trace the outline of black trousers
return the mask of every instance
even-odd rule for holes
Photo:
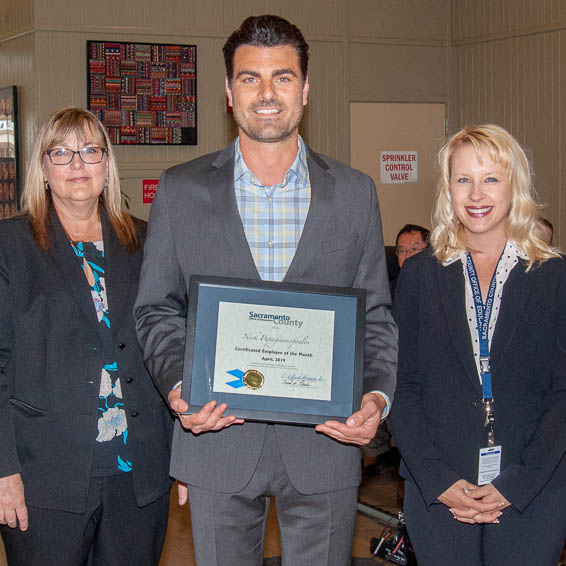
[[[39,508],[28,505],[29,529],[25,532],[2,525],[0,530],[5,547],[9,566],[123,566],[127,565],[144,566],[158,566],[166,531],[169,506],[169,492],[149,506],[139,508],[135,501],[132,473],[125,473],[117,475],[91,479],[86,512],[81,514]]]
[[[408,532],[420,566],[517,566],[521,565],[554,566],[558,564],[566,535],[566,487],[552,490],[545,487],[521,515],[511,507],[504,509],[499,524],[471,525],[456,521],[445,505],[435,504],[427,508],[417,488],[411,481],[407,479],[404,500],[404,509]]]

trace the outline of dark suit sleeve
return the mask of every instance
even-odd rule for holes
[[[166,398],[171,389],[182,379],[185,342],[187,305],[185,295],[185,283],[180,269],[171,229],[170,212],[167,190],[167,171],[161,175],[159,186],[151,210],[147,236],[144,248],[144,259],[142,267],[138,296],[134,308],[137,334],[147,367],[162,395]]]
[[[566,278],[562,269],[562,281],[555,292],[556,308],[554,319],[554,337],[551,362],[552,384],[544,396],[542,415],[535,432],[523,452],[519,463],[515,463],[508,465],[492,483],[519,512],[523,511],[547,483],[566,453],[566,287]],[[533,366],[532,371],[536,372],[537,368]]]
[[[375,186],[368,177],[370,196],[369,214],[363,250],[354,282],[353,287],[366,289],[366,316],[364,393],[377,390],[386,393],[392,403],[395,389],[397,362],[397,328],[392,316],[390,306],[391,304],[379,208]]]
[[[20,472],[20,465],[17,451],[12,412],[9,405],[9,401],[12,394],[13,385],[12,380],[13,373],[8,369],[13,349],[14,332],[11,308],[13,301],[10,295],[10,283],[9,270],[3,248],[0,246],[0,478]]]
[[[393,313],[399,328],[399,361],[395,402],[389,422],[396,437],[403,460],[411,476],[418,487],[427,505],[432,505],[443,492],[461,477],[447,465],[431,440],[426,424],[426,411],[434,410],[434,406],[424,408],[421,391],[423,377],[419,370],[419,332],[420,326],[419,291],[418,287],[420,275],[418,269],[422,262],[405,262],[397,282]]]

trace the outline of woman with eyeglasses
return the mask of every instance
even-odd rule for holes
[[[440,177],[434,209],[431,249],[411,258],[400,272],[393,312],[399,328],[399,360],[397,388],[390,421],[402,458],[401,473],[405,479],[404,507],[406,524],[420,566],[557,566],[566,535],[566,261],[545,241],[527,158],[517,141],[503,128],[490,124],[465,128],[452,137],[439,154]]]
[[[10,566],[98,566],[114,564],[158,565],[166,530],[170,487],[168,472],[171,417],[145,368],[136,339],[132,311],[142,259],[145,224],[121,211],[121,194],[116,160],[105,128],[92,113],[76,108],[67,108],[53,113],[40,130],[31,156],[22,198],[23,215],[0,222],[0,528]]]

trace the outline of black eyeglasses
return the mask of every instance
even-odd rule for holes
[[[396,249],[396,255],[401,256],[405,255],[409,257],[418,253],[426,248],[426,246],[415,246],[410,248],[398,247]]]
[[[48,150],[45,151],[53,165],[66,165],[71,163],[75,154],[78,154],[82,162],[86,164],[96,164],[101,162],[107,149],[96,146],[88,146],[76,151],[66,148],[61,147]]]

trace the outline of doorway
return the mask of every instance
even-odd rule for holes
[[[350,103],[350,149],[351,166],[368,174],[375,182],[379,199],[385,245],[394,245],[396,236],[401,227],[408,223],[421,225],[430,229],[431,209],[435,192],[436,174],[435,156],[445,141],[445,103]],[[382,178],[383,159],[389,160],[388,168],[396,172]],[[406,174],[404,170],[410,170],[410,175]]]

